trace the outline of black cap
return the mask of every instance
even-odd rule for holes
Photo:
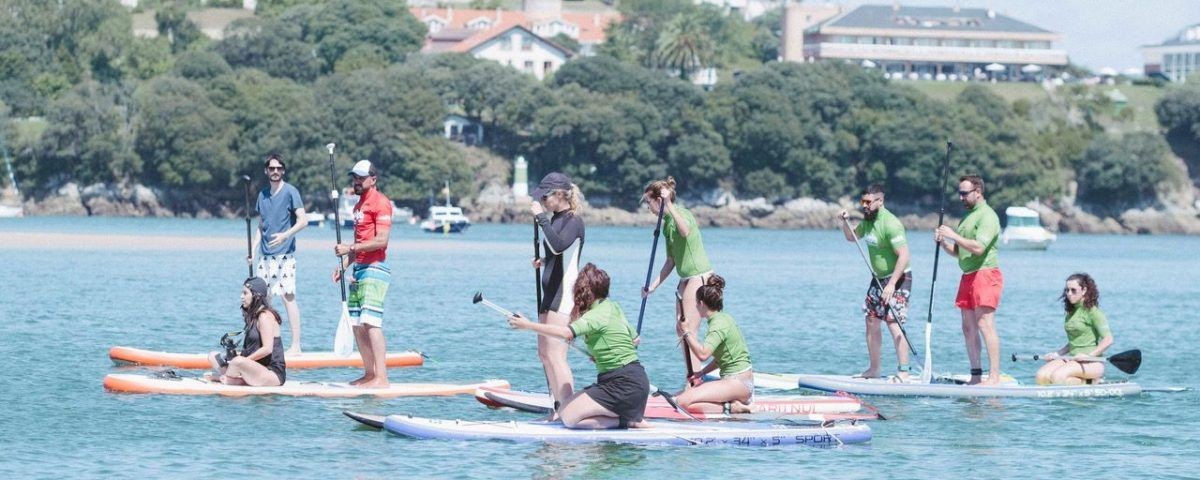
[[[260,297],[264,297],[267,295],[268,287],[266,281],[259,277],[250,277],[243,284],[246,288],[250,290],[253,296]]]
[[[572,181],[566,175],[558,172],[551,172],[544,177],[535,189],[531,196],[535,199],[540,199],[552,191],[557,190],[571,190]]]

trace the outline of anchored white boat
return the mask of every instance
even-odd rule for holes
[[[469,218],[464,215],[460,207],[452,206],[450,201],[449,184],[447,180],[445,189],[446,195],[446,204],[443,206],[430,206],[428,214],[428,218],[420,224],[421,229],[429,233],[463,233],[471,224]]]
[[[1025,207],[1013,206],[1006,209],[1007,224],[1001,235],[1001,241],[1004,248],[1014,249],[1046,250],[1056,239],[1056,235],[1043,227],[1040,222],[1039,214],[1035,211]]]

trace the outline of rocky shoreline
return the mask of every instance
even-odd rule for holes
[[[99,184],[84,186],[68,183],[40,199],[27,199],[22,203],[26,216],[121,216],[144,217],[232,218],[241,216],[240,203],[168,194],[156,189],[139,185],[128,186]],[[857,216],[856,205],[849,197],[832,202],[808,198],[795,199],[777,206],[762,199],[738,200],[729,198],[724,205],[715,206],[698,202],[685,202],[704,227],[741,227],[771,229],[836,229],[838,212],[846,210]],[[1027,206],[1039,212],[1044,225],[1051,231],[1102,234],[1173,234],[1200,235],[1200,208],[1174,206],[1161,209],[1129,209],[1116,216],[1100,217],[1068,202],[1054,208],[1031,201]],[[477,197],[464,202],[462,206],[475,223],[510,223],[528,218],[527,202],[515,200],[506,188],[491,183]],[[589,225],[646,226],[654,222],[654,217],[646,211],[632,212],[618,208],[585,205],[582,215]],[[937,223],[936,211],[920,212],[896,206],[890,206],[908,229],[931,230]],[[947,222],[952,224],[958,220],[948,215]]]

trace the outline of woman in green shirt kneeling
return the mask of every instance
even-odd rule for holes
[[[1048,362],[1036,372],[1036,379],[1038,384],[1078,385],[1102,378],[1106,367],[1103,360],[1089,359],[1085,357],[1100,357],[1114,342],[1105,316],[1099,307],[1099,293],[1094,280],[1087,273],[1075,273],[1068,278],[1062,297],[1066,314],[1064,327],[1067,335],[1067,343],[1056,351],[1042,355]]]
[[[677,403],[690,410],[708,413],[749,413],[754,393],[754,380],[751,359],[744,337],[733,318],[723,311],[723,291],[725,283],[722,277],[714,274],[697,291],[696,306],[701,317],[708,319],[708,330],[703,341],[690,331],[681,331],[682,340],[686,342],[692,354],[703,361],[712,357],[713,361],[709,363],[689,379],[688,385],[694,385],[700,382],[705,374],[720,368],[721,378],[716,381],[707,382],[686,389],[676,397]]]
[[[635,332],[616,303],[608,299],[610,279],[606,272],[588,262],[578,274],[573,291],[574,305],[569,325],[542,324],[533,322],[519,314],[509,317],[509,323],[513,328],[531,330],[539,334],[571,341],[582,336],[599,372],[596,383],[570,396],[562,403],[558,414],[565,427],[582,429],[607,429],[648,426],[642,421],[649,393],[649,381],[644,369],[639,362],[634,342]]]

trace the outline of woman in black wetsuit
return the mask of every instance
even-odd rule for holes
[[[584,223],[578,215],[581,195],[577,186],[564,174],[553,172],[544,177],[532,194],[534,200],[530,206],[543,237],[544,258],[534,258],[533,263],[535,268],[544,268],[541,279],[543,291],[542,301],[538,308],[538,323],[564,326],[568,325],[574,304],[573,297],[574,286],[579,270],[581,252],[584,242]],[[556,412],[559,404],[573,395],[573,376],[567,360],[567,344],[544,336],[538,336],[538,353],[546,374],[549,390],[555,401]]]
[[[213,352],[209,358],[214,370],[220,374],[219,382],[230,385],[275,386],[283,385],[286,379],[286,371],[283,346],[280,334],[281,319],[279,314],[271,308],[267,302],[267,286],[264,280],[254,276],[244,282],[241,294],[241,303],[245,325],[242,349],[241,353],[222,366],[217,357],[223,353]],[[270,339],[264,344],[263,338]]]

